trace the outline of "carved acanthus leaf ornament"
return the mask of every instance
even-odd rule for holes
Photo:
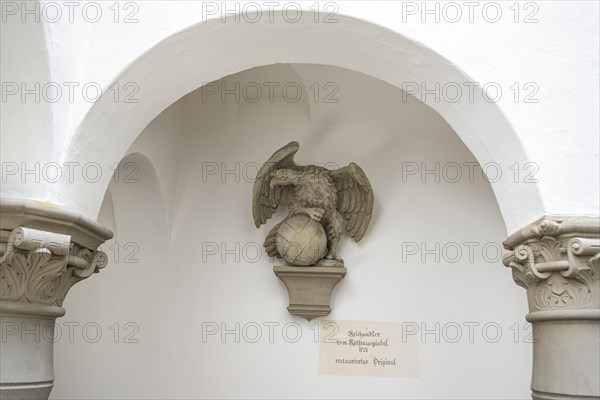
[[[504,256],[503,261],[506,266],[511,268],[515,282],[527,290],[530,311],[541,311],[565,308],[597,308],[599,300],[599,264],[600,240],[597,235],[586,233],[579,235],[571,233],[563,234],[561,225],[558,221],[546,220],[531,228],[524,242],[516,246]]]
[[[26,228],[18,227],[8,234],[8,243],[2,243],[0,250],[0,300],[14,302],[26,302],[39,304],[61,306],[69,289],[76,283],[88,277],[93,273],[107,265],[107,258],[105,253],[82,246],[71,241],[71,236]]]

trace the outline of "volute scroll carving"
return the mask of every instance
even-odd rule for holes
[[[545,220],[529,229],[529,237],[524,237],[524,242],[516,246],[502,258],[506,266],[511,268],[515,282],[527,290],[530,312],[576,308],[598,308],[599,300],[599,271],[600,236],[587,231],[580,235],[575,232],[565,232],[559,222],[551,220]]]
[[[88,277],[107,265],[107,256],[102,251],[92,250],[71,241],[70,235],[56,233],[23,227],[18,227],[9,232],[7,241],[0,249],[0,300],[12,302],[24,302],[47,305],[61,306],[70,288],[76,283]]]

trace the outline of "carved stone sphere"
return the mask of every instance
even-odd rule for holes
[[[314,264],[326,255],[327,247],[327,239],[326,234],[321,224],[315,221],[308,216],[303,214],[295,214],[284,221],[279,228],[276,235],[276,243],[277,249],[281,257],[291,265],[302,266],[308,266]]]

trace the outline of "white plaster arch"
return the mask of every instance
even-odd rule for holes
[[[105,194],[100,210],[96,219],[98,223],[109,229],[114,233],[116,230],[116,220],[114,202],[110,185]]]
[[[150,158],[139,152],[131,152],[121,160],[118,172],[115,173],[110,181],[104,201],[111,202],[103,205],[109,209],[103,211],[112,211],[114,224],[115,241],[137,245],[136,239],[143,234],[153,239],[153,245],[157,248],[166,249],[168,245],[169,225],[163,190],[158,179],[154,165]]]
[[[121,158],[146,125],[168,106],[184,95],[205,84],[231,74],[257,66],[279,63],[308,63],[338,66],[370,75],[401,88],[403,82],[472,82],[478,80],[468,76],[450,61],[424,45],[408,39],[400,34],[369,22],[339,15],[337,24],[316,24],[302,21],[294,25],[277,18],[271,23],[242,24],[217,20],[196,24],[166,38],[135,60],[110,82],[135,82],[139,87],[139,103],[115,102],[111,96],[102,96],[87,113],[63,155],[62,162],[87,162],[94,160],[106,168]],[[479,92],[473,102],[465,97],[455,103],[429,101],[425,102],[440,114],[456,132],[482,165],[495,163],[506,169],[516,162],[523,163],[530,161],[518,136],[497,103],[485,101]],[[492,184],[508,231],[513,231],[545,212],[537,184],[517,182],[507,179]],[[81,184],[74,188],[70,182],[61,182],[56,194],[62,202],[93,215],[97,214],[110,177],[107,173],[94,185]]]

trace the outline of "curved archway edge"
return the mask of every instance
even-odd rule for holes
[[[139,101],[135,103],[115,102],[110,93],[103,96],[89,111],[78,128],[61,161],[86,163],[92,160],[107,168],[122,158],[144,127],[169,105],[193,90],[228,75],[258,66],[280,63],[306,63],[332,65],[367,74],[400,88],[406,83],[464,83],[477,81],[464,73],[449,61],[432,50],[395,32],[362,20],[340,16],[337,24],[290,23],[277,19],[272,23],[244,24],[214,20],[194,25],[167,38],[133,61],[113,82],[134,82],[139,88]],[[486,101],[482,95],[472,98],[464,96],[458,102],[438,101],[428,96],[422,100],[441,115],[462,139],[481,165],[494,164],[505,170],[515,163],[530,162],[521,142],[497,103]],[[545,213],[537,184],[507,179],[491,182],[508,232],[512,232]],[[60,183],[56,195],[62,202],[91,215],[96,215],[111,177],[106,174],[98,182],[85,188],[69,186],[69,182]]]

